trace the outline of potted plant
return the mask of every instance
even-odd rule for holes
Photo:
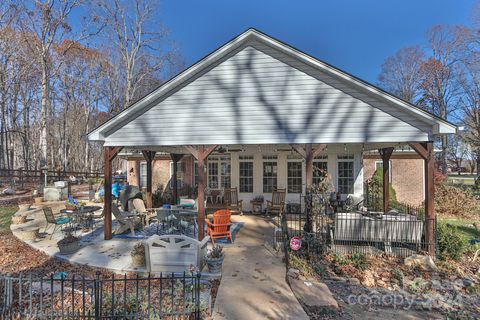
[[[263,195],[258,195],[254,197],[253,202],[262,203],[264,202],[264,198]]]
[[[60,254],[65,255],[72,254],[76,252],[80,247],[80,238],[75,236],[70,233],[72,232],[67,232],[64,238],[57,242],[58,247],[60,252]]]
[[[145,250],[143,243],[139,242],[134,247],[131,252],[132,262],[132,266],[135,267],[145,267],[146,263]]]
[[[207,254],[205,258],[206,264],[207,262],[208,269],[210,273],[220,273],[222,269],[222,265],[224,260],[224,257],[223,246],[215,245]]]

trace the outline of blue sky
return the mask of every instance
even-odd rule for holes
[[[416,44],[425,45],[424,35],[431,26],[438,24],[470,24],[471,10],[476,0],[321,0],[315,1],[283,0],[163,0],[158,11],[158,17],[171,31],[171,37],[179,43],[188,65],[190,65],[248,28],[253,27],[273,36],[305,52],[370,82],[375,83],[383,61],[401,47]]]

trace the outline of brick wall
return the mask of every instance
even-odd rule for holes
[[[424,180],[423,182],[424,173],[423,160],[414,155],[408,156],[397,156],[393,155],[391,159],[392,167],[392,185],[396,193],[398,201],[408,203],[414,205],[420,205],[424,199]],[[381,161],[380,157],[369,156],[364,158],[363,162],[364,166],[364,179],[365,181],[372,177],[375,170],[375,161]]]
[[[160,187],[166,188],[170,180],[170,158],[156,158],[152,164],[152,191],[154,192]],[[138,186],[140,181],[140,162],[145,161],[140,158],[131,158],[127,160],[128,166],[127,180],[130,185]],[[193,180],[193,174],[192,170],[193,166],[193,159],[191,156],[187,156],[180,160],[186,164],[184,164],[185,172],[183,173],[184,181],[185,183],[190,185]]]

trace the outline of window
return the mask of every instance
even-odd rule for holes
[[[277,157],[275,156],[264,156],[263,159],[263,192],[266,193],[271,193],[277,186],[277,160],[276,162]]]
[[[208,180],[207,178],[208,183],[208,187],[212,189],[218,189],[219,186],[218,181],[218,162],[212,162],[208,161]]]
[[[383,161],[375,161],[375,171],[377,171],[377,169],[381,169],[383,172]],[[392,180],[392,162],[390,159],[389,164],[389,181],[391,184]]]
[[[240,156],[239,161],[240,159],[239,166],[239,192],[249,193],[253,193],[254,169],[253,157],[247,156]]]
[[[183,188],[184,186],[184,162],[180,162],[182,161],[178,162],[177,163],[177,188]],[[169,164],[170,172],[170,181],[169,186],[171,190],[173,187],[173,182],[174,166],[174,162],[172,161],[170,161],[170,166]]]
[[[322,157],[316,157],[313,162],[313,184],[317,184],[317,185],[322,182],[325,177],[327,176],[328,170],[328,156],[324,156]]]
[[[338,156],[338,191],[342,194],[349,194],[353,193],[354,175],[354,159],[353,155],[347,155],[345,156]]]
[[[207,161],[208,165],[207,176],[207,184],[208,188],[213,189],[226,188],[230,188],[231,184],[231,171],[230,156],[210,156]],[[194,175],[195,183],[199,182],[198,181],[198,165],[199,164],[195,163],[194,171]]]
[[[300,161],[290,161],[288,162],[287,163],[287,189],[288,193],[302,193],[302,162]]]
[[[141,188],[146,187],[147,183],[147,165],[146,161],[141,161],[140,164],[140,173],[139,171],[140,177],[140,184],[139,188]]]

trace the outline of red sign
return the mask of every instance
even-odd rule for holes
[[[290,248],[295,251],[299,250],[301,247],[302,243],[301,239],[297,236],[295,236],[291,238],[290,243]]]

